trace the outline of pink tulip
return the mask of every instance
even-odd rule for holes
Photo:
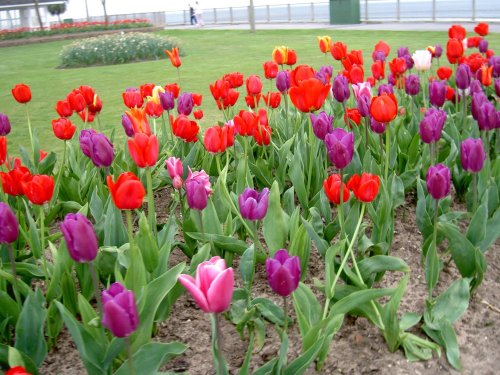
[[[196,278],[186,274],[179,275],[178,281],[190,292],[198,306],[205,312],[210,313],[219,313],[227,310],[231,302],[234,286],[234,274],[232,268],[226,268],[225,260],[216,256],[198,265],[196,272]]]

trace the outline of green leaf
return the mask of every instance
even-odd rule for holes
[[[307,273],[308,265],[310,254],[310,244],[311,242],[308,235],[307,236],[307,231],[304,225],[300,225],[295,232],[290,231],[293,235],[290,240],[290,243],[288,249],[290,255],[299,257],[301,264],[301,269],[302,271],[301,276],[301,280],[305,279]]]
[[[102,357],[105,352],[106,343],[101,341],[96,341],[92,336],[69,312],[59,301],[54,301],[77,347],[83,363],[89,374],[102,375],[107,375],[107,371],[99,365],[102,361]]]
[[[199,241],[208,242],[212,242],[219,248],[229,251],[233,252],[241,256],[248,247],[248,244],[245,242],[229,236],[220,235],[204,233],[192,232],[186,232],[187,236]]]
[[[303,374],[307,370],[309,366],[312,362],[317,356],[323,344],[323,340],[320,339],[304,353],[291,362],[286,368],[285,375],[296,375]]]
[[[289,176],[294,188],[299,201],[304,208],[308,208],[308,195],[306,190],[305,181],[305,175],[304,170],[300,156],[297,151],[294,155],[293,160],[290,161],[289,168]]]
[[[454,224],[447,222],[438,222],[438,231],[442,232],[449,241],[449,248],[452,257],[462,277],[469,277],[474,275],[475,271],[475,251],[474,245],[470,242],[466,236],[464,236]]]
[[[317,298],[309,287],[300,281],[298,288],[292,294],[301,336],[304,338],[309,330],[320,321],[322,312],[320,304]]]
[[[424,315],[425,323],[433,329],[437,329],[437,325],[440,320],[447,320],[451,323],[454,323],[466,310],[468,306],[470,297],[469,288],[469,279],[461,279],[455,281],[448,289],[436,298],[430,312],[426,310],[426,314]]]
[[[244,284],[247,289],[252,283],[254,275],[255,269],[254,249],[253,244],[244,252],[240,260],[239,268],[242,278]]]
[[[262,315],[264,317],[272,323],[280,325],[284,325],[284,315],[283,310],[279,307],[272,301],[266,298],[259,298],[261,297],[253,299],[250,303],[250,306],[256,306]]]
[[[440,272],[442,267],[441,262],[437,253],[436,244],[433,242],[430,246],[427,252],[425,262],[425,275],[427,287],[430,296],[432,293],[439,279]]]
[[[105,215],[104,226],[104,237],[103,246],[120,246],[127,242],[127,238],[125,226],[124,227],[121,211],[116,208],[114,204],[111,200],[111,198],[108,198],[107,206],[107,210]]]
[[[255,375],[266,375],[275,374],[274,369],[277,363],[278,359],[278,358],[275,357],[259,368],[252,374]]]
[[[359,270],[364,280],[368,280],[372,274],[375,274],[381,272],[392,271],[409,272],[410,270],[409,266],[400,258],[384,255],[376,255],[371,257],[364,259],[358,262]]]
[[[34,292],[29,294],[25,301],[16,325],[16,337],[15,348],[29,356],[37,366],[41,365],[47,353],[47,345],[45,341],[44,329],[47,312],[44,306],[45,302],[41,291],[38,289]]]
[[[0,344],[0,363],[7,367],[23,366],[30,374],[35,375],[39,374],[37,367],[29,356],[17,350],[16,348],[2,344]]]
[[[395,289],[391,288],[379,288],[377,289],[369,289],[356,291],[339,300],[332,306],[330,310],[330,314],[345,314],[365,303],[382,297],[394,295]]]
[[[388,303],[383,308],[381,314],[385,328],[383,332],[388,348],[390,352],[395,352],[398,348],[400,344],[400,325],[398,321],[398,311],[401,299],[403,296],[409,279],[409,275],[407,275],[401,279],[395,292]]]
[[[157,242],[152,231],[149,226],[148,220],[143,211],[140,216],[139,223],[139,232],[137,236],[137,245],[140,250],[145,267],[148,272],[152,274],[158,265],[159,257],[159,250]]]
[[[440,333],[443,340],[446,351],[446,355],[449,362],[455,369],[460,370],[462,369],[458,344],[457,339],[454,328],[448,320],[444,319],[439,322]]]
[[[325,279],[326,299],[331,300],[334,296],[334,292],[335,292],[333,283],[336,278],[336,273],[341,271],[336,271],[335,266],[335,259],[338,254],[343,254],[346,246],[346,240],[344,239],[330,246],[326,252],[325,261]]]
[[[486,204],[482,204],[482,205],[478,207],[476,212],[474,214],[468,228],[466,236],[469,241],[474,245],[477,246],[484,240],[486,231],[486,225],[488,217],[488,210]]]
[[[83,295],[79,293],[78,296],[78,307],[81,317],[83,323],[86,327],[89,333],[97,340],[106,340],[102,335],[102,331],[95,326],[88,325],[93,321],[95,321],[98,316],[94,309]]]
[[[12,318],[12,324],[16,324],[20,313],[20,308],[16,301],[9,296],[9,294],[4,291],[0,290],[0,316],[4,319]]]
[[[199,264],[203,262],[208,260],[210,256],[210,252],[211,248],[210,243],[206,243],[201,247],[200,247],[191,260],[190,267],[191,272],[195,272],[195,271]]]
[[[287,362],[288,344],[288,337],[285,331],[284,330],[281,334],[281,344],[279,350],[278,357],[278,361],[276,366],[275,371],[278,375],[284,372],[284,366],[285,366]]]
[[[405,194],[404,185],[402,180],[399,176],[395,175],[393,175],[391,187],[391,195],[392,207],[395,208],[405,203]]]
[[[136,375],[147,375],[156,374],[160,367],[175,356],[181,355],[187,348],[187,346],[181,343],[176,342],[170,343],[164,343],[152,342],[141,346],[133,356],[132,362]],[[131,372],[129,366],[129,360],[126,360],[115,373],[115,375],[129,375]]]
[[[494,214],[493,217],[488,220],[486,226],[485,237],[481,243],[480,242],[479,247],[483,253],[493,244],[500,235],[500,206]]]
[[[278,250],[285,247],[288,236],[289,227],[288,224],[289,217],[282,209],[280,201],[280,193],[277,181],[275,181],[272,186],[269,196],[269,201],[267,213],[263,221],[263,232],[264,238],[269,249],[269,255],[274,257],[274,253]]]
[[[319,236],[311,224],[303,218],[302,217],[302,222],[306,229],[309,236],[313,241],[319,253],[324,257],[329,246],[328,242],[323,239],[323,238]]]

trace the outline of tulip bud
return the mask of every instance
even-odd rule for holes
[[[6,375],[31,375],[24,367],[20,366],[13,366],[15,367],[11,367],[5,374]]]
[[[328,178],[324,180],[323,185],[324,191],[326,195],[330,202],[339,205],[340,203],[341,179],[339,174],[332,174]],[[342,195],[343,202],[347,202],[349,199],[349,190],[346,185],[342,183],[343,191],[343,197]]]
[[[179,114],[182,114],[188,116],[192,111],[193,107],[192,94],[190,93],[185,92],[180,95],[178,99],[177,110]]]
[[[127,137],[131,137],[135,134],[134,131],[132,122],[129,117],[125,114],[123,114],[122,117],[122,125],[127,136]]]
[[[494,129],[499,126],[497,125],[498,120],[497,113],[493,104],[487,100],[482,103],[478,112],[477,120],[478,124],[480,130],[490,130]]]
[[[165,166],[167,169],[170,177],[171,177],[174,188],[178,190],[182,187],[183,180],[182,182],[183,168],[182,161],[179,159],[175,157],[169,157],[166,162]]]
[[[229,307],[231,302],[234,288],[234,273],[232,268],[226,268],[225,260],[218,256],[214,256],[208,261],[203,262],[197,266],[196,274],[196,279],[189,275],[183,274],[178,277],[178,281],[190,292],[198,306],[206,313],[218,313],[226,311]]]
[[[331,133],[333,130],[333,115],[331,116],[327,115],[323,110],[318,116],[312,113],[310,115],[313,131],[316,137],[324,141],[327,134]]]
[[[460,64],[457,69],[455,78],[456,80],[456,85],[459,89],[463,90],[468,89],[471,83],[472,75],[470,68],[467,64]]]
[[[191,209],[203,210],[207,206],[208,198],[212,191],[211,188],[209,178],[205,171],[198,171],[192,172],[190,168],[189,169],[188,176],[185,183],[187,200],[188,204]]]
[[[492,73],[493,77],[500,77],[500,56],[491,56],[488,61],[489,65],[489,66],[493,67]]]
[[[488,41],[485,39],[481,39],[478,46],[479,52],[484,53],[488,50]]]
[[[166,92],[160,92],[159,95],[160,102],[164,110],[170,111],[171,110],[175,107],[175,99],[173,94],[169,91],[164,91]]]
[[[134,293],[132,291],[128,290],[119,282],[114,282],[107,290],[103,291],[102,295],[103,313],[102,325],[110,330],[115,337],[123,338],[128,336],[136,330],[139,324],[139,318],[136,305]]]
[[[433,108],[427,109],[427,111],[419,126],[419,132],[423,142],[428,143],[434,143],[439,141],[447,116],[445,111],[441,110],[437,110]]]
[[[347,183],[347,188],[353,191],[354,195],[359,201],[367,203],[372,202],[375,198],[379,191],[380,185],[380,179],[378,175],[367,173],[362,173],[362,175],[355,174],[351,177]]]
[[[18,237],[19,233],[19,226],[18,221],[15,215],[9,206],[5,202],[0,202],[0,243],[12,243],[16,241]]]
[[[97,238],[91,223],[86,217],[79,213],[75,214],[71,213],[66,215],[64,220],[60,227],[65,239],[69,253],[72,259],[80,263],[91,262],[97,256],[98,248],[98,243]]]
[[[480,81],[476,79],[473,79],[470,84],[469,91],[471,95],[473,95],[477,93],[484,93]],[[499,94],[500,92],[500,85],[499,87]]]
[[[287,91],[290,87],[290,72],[285,70],[280,70],[282,71],[279,71],[276,77],[276,88],[282,93]]]
[[[440,163],[436,165],[429,168],[426,177],[426,182],[428,191],[433,198],[437,200],[443,198],[450,193],[451,178],[451,174],[449,169],[444,165]]]
[[[446,91],[447,91],[445,83],[441,81],[437,80],[430,82],[429,89],[429,99],[431,104],[437,107],[442,107],[446,99]]]
[[[478,139],[468,138],[461,143],[461,162],[463,169],[469,172],[476,173],[480,171],[483,167],[486,156],[482,141],[479,137]]]
[[[268,258],[266,261],[266,271],[269,284],[272,290],[281,296],[285,297],[289,295],[298,288],[301,272],[300,261],[298,256],[293,256],[291,257],[285,249],[280,249],[275,254],[274,258]]]
[[[16,101],[22,104],[29,102],[31,99],[31,90],[29,86],[25,84],[18,84],[11,90],[13,96]]]
[[[378,134],[382,134],[385,132],[386,124],[387,123],[380,122],[371,117],[370,120],[370,129],[374,132]]]
[[[412,56],[412,58],[414,62],[414,66],[417,71],[426,71],[430,69],[432,60],[432,56],[430,52],[426,50],[417,50]]]
[[[351,161],[353,156],[354,146],[354,133],[348,132],[341,128],[335,128],[331,133],[326,135],[325,139],[325,143],[330,161],[334,164],[336,168],[341,169],[345,168]]]
[[[348,81],[346,77],[342,75],[337,75],[334,79],[332,88],[333,94],[335,98],[337,101],[342,103],[348,99],[350,95],[349,85]]]
[[[80,147],[83,153],[92,160],[93,164],[97,167],[108,167],[112,164],[115,154],[113,145],[107,137],[102,133],[98,133],[91,129],[85,129],[81,131],[79,139],[80,143]]]
[[[265,216],[267,212],[268,207],[269,189],[265,187],[260,193],[255,190],[247,187],[239,197],[238,201],[241,214],[243,218],[253,221],[262,220]]]
[[[440,44],[436,44],[434,48],[435,48],[435,52],[434,53],[435,57],[439,59],[442,56],[443,50],[442,46]]]
[[[495,79],[494,83],[494,87],[495,91],[497,97],[500,97],[500,79]]]
[[[0,136],[5,136],[9,134],[11,130],[11,125],[8,117],[6,114],[0,113]]]
[[[418,94],[420,89],[420,83],[418,75],[414,74],[410,74],[406,79],[405,84],[405,90],[408,95],[414,96]]]
[[[390,94],[394,94],[394,90],[393,85],[389,84],[381,84],[378,89],[378,94],[379,96],[385,93]]]

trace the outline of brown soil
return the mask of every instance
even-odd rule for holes
[[[377,329],[364,318],[348,317],[333,341],[329,355],[321,373],[328,374],[460,374],[447,363],[445,353],[426,362],[407,362],[402,349],[392,354],[388,351],[383,337]],[[455,324],[463,367],[463,374],[492,375],[500,373],[498,358],[500,341],[500,240],[487,253],[488,268],[483,282],[470,302],[468,310]],[[184,294],[176,303],[170,318],[161,324],[156,340],[164,342],[179,341],[189,346],[185,354],[174,359],[167,364],[165,370],[193,374],[214,374],[211,356],[209,317],[198,309],[190,295]],[[396,210],[395,237],[391,255],[404,259],[412,269],[410,280],[400,308],[400,313],[410,311],[422,313],[427,294],[424,275],[420,260],[421,237],[415,222],[415,206],[411,204]],[[41,369],[41,374],[79,375],[86,373],[70,336],[65,332],[61,336],[55,349],[50,353]],[[224,334],[224,354],[229,364],[232,374],[236,374],[243,361],[247,343],[241,340],[233,325],[227,321],[223,321],[222,329]],[[252,356],[252,365],[254,369],[276,356],[279,346],[279,337],[270,324],[267,328],[266,343],[261,351]],[[280,306],[281,302],[272,292],[267,284],[264,267],[259,264],[254,285],[254,294],[272,299]],[[323,278],[324,262],[313,248],[311,255],[306,283],[312,285],[312,277]],[[289,361],[300,354],[301,340],[297,324],[292,324],[289,334]],[[451,266],[442,273],[437,289],[439,293],[460,276],[455,268]],[[382,286],[395,286],[401,277],[399,273],[387,273],[381,282]],[[186,260],[182,252],[176,249],[171,256],[172,263]],[[312,366],[307,373],[316,374]]]

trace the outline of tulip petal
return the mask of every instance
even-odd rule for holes
[[[234,286],[234,274],[232,268],[228,268],[219,274],[212,283],[207,293],[207,298],[210,312],[222,312],[227,310],[231,302]]]
[[[103,315],[104,317],[102,321],[103,326],[107,327],[116,337],[125,337],[131,334],[134,330],[134,329],[126,311],[113,300],[112,300],[104,304],[103,309]]]
[[[209,309],[206,296],[203,293],[198,286],[196,280],[192,276],[183,274],[178,277],[178,281],[188,290],[193,297],[198,306],[205,312],[210,312]]]

